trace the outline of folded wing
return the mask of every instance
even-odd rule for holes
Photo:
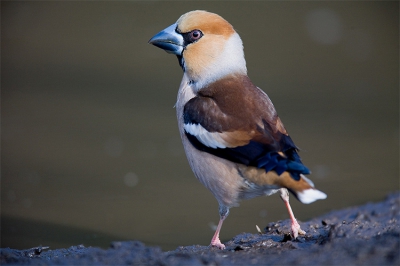
[[[199,91],[197,96],[190,100],[184,107],[184,126],[186,135],[190,141],[197,149],[234,162],[265,169],[265,171],[276,171],[279,175],[287,170],[294,179],[298,180],[301,174],[310,174],[309,170],[302,164],[295,145],[283,126],[269,97],[261,90],[252,84],[247,76],[232,75],[216,82]]]

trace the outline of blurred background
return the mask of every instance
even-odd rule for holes
[[[191,10],[202,9],[220,14],[234,26],[243,40],[249,75],[255,84],[268,93],[292,138],[302,150],[300,156],[313,173],[310,177],[319,189],[328,194],[328,199],[304,206],[292,197],[291,203],[297,218],[304,221],[333,210],[382,199],[389,193],[399,189],[399,1],[333,2],[239,2],[151,2],[73,1],[41,2],[1,1],[1,246],[22,249],[41,245],[57,248],[80,244],[107,247],[111,241],[136,239],[169,250],[181,245],[208,245],[218,220],[218,205],[211,193],[198,182],[190,170],[179,138],[174,106],[182,72],[175,57],[147,43],[151,37],[177,20],[181,14]],[[241,232],[256,232],[256,225],[262,228],[271,222],[289,217],[278,195],[241,202],[240,208],[233,208],[222,229],[221,237],[224,242]]]

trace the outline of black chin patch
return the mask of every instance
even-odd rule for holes
[[[184,72],[185,70],[184,60],[182,55],[177,55],[178,60],[179,64],[183,70]]]

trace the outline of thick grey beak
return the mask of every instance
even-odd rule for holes
[[[177,25],[176,23],[175,23],[158,33],[149,40],[149,44],[150,43],[164,50],[168,53],[176,54],[177,55],[181,55],[183,51],[184,47],[184,41],[183,36],[176,31]]]

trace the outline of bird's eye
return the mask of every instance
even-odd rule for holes
[[[196,29],[189,32],[183,33],[182,32],[182,37],[183,35],[185,45],[184,46],[188,45],[197,41],[203,36],[203,33],[199,30]]]
[[[202,36],[202,32],[199,30],[194,30],[190,32],[190,37],[191,41],[195,41],[201,38]]]

